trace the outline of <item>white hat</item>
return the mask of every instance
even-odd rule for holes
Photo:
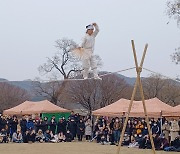
[[[94,29],[93,25],[89,24],[91,25],[87,25],[86,28],[88,30],[94,30]]]

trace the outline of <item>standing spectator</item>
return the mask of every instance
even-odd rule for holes
[[[13,133],[17,131],[17,129],[18,121],[17,116],[14,115],[11,121],[10,122],[10,129],[11,127],[10,135],[12,136]]]
[[[133,125],[130,119],[129,119],[127,124],[126,131],[127,134],[130,138],[130,140],[132,135],[133,129]]]
[[[57,124],[57,134],[60,134],[58,133],[63,132],[64,135],[66,132],[66,123],[64,119],[63,121],[62,117]]]
[[[8,124],[6,119],[5,116],[1,116],[1,129],[5,128],[3,129],[5,129],[7,125]]]
[[[120,133],[122,130],[122,124],[119,119],[118,116],[115,120],[113,128],[115,130],[113,131],[115,144],[119,144],[118,143],[120,139]]]
[[[170,139],[171,143],[172,145],[173,143],[173,142],[178,135],[179,134],[179,130],[180,130],[178,122],[174,119],[170,122],[170,133],[171,141]]]
[[[87,121],[85,123],[85,131],[86,139],[87,141],[91,139],[92,130],[92,126],[91,119],[87,119]]]
[[[12,142],[18,143],[22,143],[23,141],[22,135],[20,130],[17,130],[17,132],[14,132],[12,136]]]
[[[49,125],[48,118],[49,117],[44,117],[44,133],[47,129],[48,130]]]
[[[160,134],[160,129],[156,122],[154,122],[154,123],[151,129],[152,129],[152,134]]]
[[[24,135],[27,129],[26,126],[27,121],[24,115],[20,121],[21,132],[24,137]]]
[[[37,131],[42,130],[43,134],[45,131],[45,124],[42,118],[41,117],[38,121],[37,119],[36,126],[36,131],[39,132]]]
[[[164,135],[164,136],[167,140],[168,142],[169,140],[170,126],[167,120],[166,120],[164,124],[162,126],[162,131]]]
[[[28,130],[30,131],[34,129],[34,123],[31,117],[30,117],[26,124],[27,131]]]
[[[84,136],[85,126],[84,122],[81,118],[79,122],[77,125],[77,131],[78,141],[82,141],[83,136],[83,134]]]
[[[72,135],[72,139],[73,141],[76,136],[76,130],[77,126],[73,118],[71,119],[70,120],[67,125],[67,129],[69,130]]]
[[[52,116],[51,120],[49,122],[50,131],[52,131],[55,136],[56,127],[57,123],[56,124],[55,116]]]

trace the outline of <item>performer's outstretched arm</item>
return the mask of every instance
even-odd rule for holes
[[[95,32],[94,30],[93,34],[95,38],[99,32],[99,26],[95,23],[93,23],[94,28],[95,26]]]

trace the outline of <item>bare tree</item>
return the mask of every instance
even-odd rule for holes
[[[121,78],[116,75],[118,74],[111,74],[113,75],[104,76],[100,86],[100,90],[102,98],[101,100],[100,107],[103,107],[112,103],[120,99],[121,98],[125,98],[128,96],[126,95],[125,95],[127,91],[126,90],[129,86],[124,79]]]
[[[6,82],[0,82],[0,112],[1,112],[5,109],[7,109],[15,106],[31,98],[30,97],[30,96],[26,90],[20,88],[13,85],[11,85]]]
[[[162,90],[164,87],[166,83],[166,81],[162,79],[163,78],[159,75],[154,75],[152,74],[151,76],[147,78],[142,80],[142,81],[144,92],[145,97],[148,99],[156,97],[159,97],[161,92],[162,92]]]
[[[164,102],[170,105],[174,105],[173,106],[177,105],[180,101],[180,84],[177,82],[172,80],[166,79],[159,75],[151,75],[151,76],[146,79],[145,78],[142,82],[143,84],[144,94],[146,99],[148,99],[156,97],[158,98]]]
[[[88,80],[75,82],[71,82],[68,89],[66,90],[68,90],[69,98],[72,102],[81,104],[82,106],[88,110],[91,115],[92,110],[94,110],[98,108],[103,107],[112,103],[123,97],[127,97],[127,91],[126,91],[129,87],[129,85],[122,79],[116,75],[109,75],[103,77],[102,81],[96,80]]]
[[[167,7],[166,11],[168,16],[170,17],[168,18],[173,18],[178,21],[177,22],[178,27],[180,27],[180,0],[174,0],[172,1],[168,1],[167,3]],[[179,64],[180,62],[180,47],[176,48],[178,49],[174,49],[176,50],[171,56],[171,57],[174,63],[175,62],[177,64]]]
[[[177,64],[179,64],[180,62],[180,47],[176,49],[175,48],[176,52],[171,55],[172,61],[176,63]]]
[[[168,1],[167,4],[167,11],[166,9],[167,14],[169,17],[170,18],[175,18],[173,19],[177,20],[177,24],[179,27],[180,23],[180,0],[174,0],[172,1]]]
[[[67,92],[69,96],[70,101],[73,101],[74,103],[78,103],[80,104],[89,111],[90,115],[95,108],[99,105],[100,101],[100,92],[99,94],[100,82],[102,81],[96,80],[86,80],[84,81],[74,81],[69,84],[69,89],[68,87]]]

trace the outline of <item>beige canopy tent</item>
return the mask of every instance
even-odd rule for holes
[[[48,113],[53,113],[62,112],[60,113],[70,112],[70,110],[65,109],[55,105],[47,100],[42,100],[44,101],[34,102],[30,101],[26,101],[23,103],[19,105],[14,107],[7,110],[4,110],[3,114],[8,115],[20,115],[31,114]]]
[[[118,116],[125,116],[126,112],[127,113],[130,102],[130,100],[125,99],[121,99],[116,102],[100,109],[93,111],[93,115],[102,116],[109,116],[113,117]],[[159,117],[163,116],[163,111],[172,110],[173,107],[170,106],[161,101],[157,98],[153,98],[145,101],[148,114],[149,117]],[[130,113],[130,117],[144,117],[144,111],[142,101],[133,101],[133,103],[132,108]]]
[[[170,110],[167,110],[163,112],[164,115],[168,117],[180,117],[180,105],[174,107]]]

